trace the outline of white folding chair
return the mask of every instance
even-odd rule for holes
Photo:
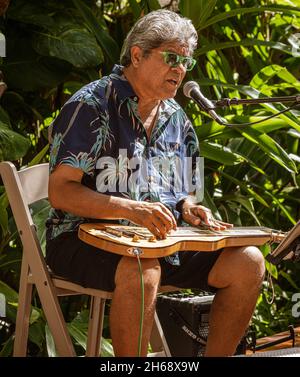
[[[49,167],[47,163],[37,165],[17,171],[16,167],[10,162],[0,162],[0,172],[10,204],[23,247],[22,263],[20,280],[18,309],[17,314],[13,356],[26,356],[27,350],[32,291],[35,284],[46,319],[54,340],[58,356],[76,356],[73,344],[59,303],[58,296],[81,295],[89,295],[91,299],[88,329],[88,338],[86,352],[86,356],[99,356],[101,352],[101,340],[103,324],[105,301],[112,298],[113,293],[96,289],[86,288],[62,278],[52,275],[48,269],[42,252],[41,247],[29,208],[31,204],[48,197]],[[150,342],[154,356],[170,356],[170,352],[156,313]],[[162,291],[176,290],[174,287],[164,287]]]

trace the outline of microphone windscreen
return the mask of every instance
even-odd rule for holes
[[[194,81],[189,81],[185,83],[183,87],[183,92],[186,97],[191,98],[191,95],[190,94],[193,89],[199,89],[199,85]]]

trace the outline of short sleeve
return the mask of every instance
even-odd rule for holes
[[[100,114],[95,107],[84,102],[77,101],[68,103],[64,106],[52,125],[52,142],[50,152],[50,172],[59,164],[64,164],[81,169],[85,173],[89,175],[93,175],[96,158],[102,148],[104,141],[101,135],[106,134],[101,131],[103,127],[108,127],[108,122],[103,121],[105,114]]]

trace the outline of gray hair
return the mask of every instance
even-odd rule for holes
[[[192,55],[197,45],[197,33],[190,19],[181,16],[174,12],[168,10],[160,9],[149,13],[137,21],[128,34],[123,45],[120,57],[120,63],[125,66],[129,66],[131,63],[131,46],[138,46],[143,50],[144,56],[148,56],[152,49],[160,47],[163,43],[176,42],[188,46],[190,55]]]

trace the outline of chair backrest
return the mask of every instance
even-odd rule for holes
[[[37,235],[35,226],[30,212],[29,205],[48,196],[49,165],[47,163],[37,165],[18,171],[13,163],[9,162],[0,162],[0,172],[6,191],[19,234],[23,245],[23,259],[25,257],[30,268],[37,280],[35,283],[49,283],[50,277],[48,273],[45,261]]]
[[[29,205],[48,197],[49,164],[45,163],[26,168],[17,172],[15,165],[10,162],[0,162],[0,172],[6,191],[18,230],[21,236],[24,231],[24,227],[33,225],[32,217],[29,209]]]
[[[24,195],[24,199],[28,205],[40,200],[48,197],[48,192],[49,170],[49,165],[50,164],[46,163],[41,164],[26,168],[17,172],[21,183],[23,195]]]

